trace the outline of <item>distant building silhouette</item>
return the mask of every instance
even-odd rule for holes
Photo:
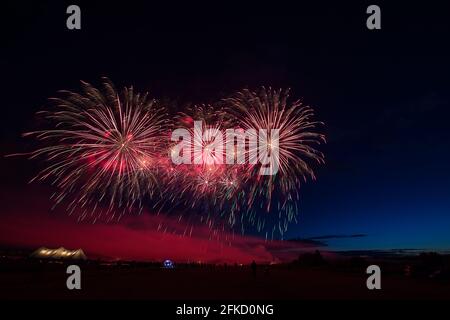
[[[298,259],[298,263],[301,265],[310,266],[321,266],[326,264],[326,262],[320,252],[321,251],[315,250],[315,252],[313,253],[305,253],[300,255]]]

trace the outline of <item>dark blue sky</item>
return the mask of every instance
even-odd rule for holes
[[[309,237],[319,235],[349,235],[362,232],[366,237],[327,240],[331,247],[337,249],[370,249],[411,248],[448,249],[450,245],[450,176],[448,168],[450,158],[448,118],[449,110],[449,94],[432,76],[449,70],[444,61],[438,63],[429,56],[419,60],[430,69],[417,71],[415,77],[406,77],[395,86],[398,75],[394,73],[396,65],[385,65],[382,72],[378,69],[373,73],[386,72],[386,80],[377,85],[373,84],[374,100],[368,94],[357,99],[348,97],[349,103],[360,104],[359,110],[360,116],[349,115],[343,102],[337,113],[343,113],[342,123],[333,122],[340,116],[332,115],[328,123],[330,141],[327,147],[327,166],[323,169],[319,169],[318,182],[304,186],[302,209],[302,221],[288,234],[295,236]],[[381,102],[379,97],[392,87],[397,87],[397,91],[388,95]]]
[[[232,5],[176,8],[131,3],[127,7],[109,2],[95,5],[82,1],[83,26],[79,32],[65,30],[65,9],[69,3],[52,4],[44,2],[21,6],[11,3],[6,5],[7,16],[2,21],[1,87],[3,91],[3,124],[0,130],[5,153],[27,148],[19,134],[36,126],[34,114],[57,89],[77,87],[80,79],[96,83],[102,75],[110,77],[118,87],[132,84],[142,90],[149,90],[159,97],[170,97],[181,104],[214,101],[242,87],[255,88],[262,85],[292,88],[292,94],[315,107],[319,118],[325,121],[328,143],[325,147],[327,165],[317,169],[318,180],[303,187],[299,225],[293,225],[285,238],[362,234],[366,237],[327,239],[332,249],[450,248],[450,142],[450,60],[448,12],[442,3],[425,6],[414,4],[382,4],[382,31],[368,31],[365,26],[367,4],[291,5]]]

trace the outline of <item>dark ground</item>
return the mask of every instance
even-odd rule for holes
[[[384,272],[382,267],[382,289],[369,291],[366,287],[365,267],[345,268],[327,266],[311,267],[287,265],[273,266],[266,272],[263,266],[259,266],[255,278],[248,266],[208,267],[165,269],[153,266],[105,266],[89,264],[81,265],[82,275],[82,289],[69,291],[66,287],[66,265],[58,263],[40,263],[26,260],[2,263],[0,275],[0,299],[161,299],[195,300],[222,299],[266,299],[283,300],[306,299],[450,299],[450,286],[449,282],[425,277],[407,277],[397,272]]]

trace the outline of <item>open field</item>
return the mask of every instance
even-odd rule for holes
[[[33,263],[25,260],[14,264],[2,265],[0,275],[0,299],[162,299],[192,300],[197,299],[273,299],[277,300],[308,299],[450,299],[450,286],[449,282],[426,278],[412,278],[393,273],[382,274],[382,289],[370,291],[366,287],[366,279],[365,268],[345,270],[328,267],[273,266],[264,271],[262,266],[258,268],[255,277],[248,266],[237,267],[233,266],[223,267],[212,266],[189,268],[164,269],[157,267],[102,265],[82,265],[82,289],[69,291],[66,287],[66,265],[57,263]]]

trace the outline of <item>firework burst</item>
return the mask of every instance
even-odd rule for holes
[[[88,83],[82,82],[82,93],[66,91],[61,92],[62,97],[49,99],[55,106],[55,110],[38,113],[53,124],[53,129],[25,133],[25,136],[33,136],[48,145],[31,153],[30,158],[44,158],[48,164],[33,180],[50,180],[60,191],[54,195],[57,204],[70,198],[68,207],[71,213],[76,208],[83,208],[81,219],[89,213],[97,216],[104,211],[99,208],[101,205],[114,215],[114,208],[122,208],[127,211],[142,206],[142,199],[147,195],[152,195],[157,188],[156,178],[157,166],[163,145],[163,133],[167,125],[165,110],[154,99],[150,99],[147,94],[135,93],[132,87],[125,88],[120,95],[108,79],[104,79],[102,89],[97,89]]]
[[[289,90],[276,90],[263,88],[258,92],[243,90],[225,101],[228,105],[227,112],[233,115],[236,120],[236,125],[250,133],[250,140],[252,134],[263,135],[262,140],[266,141],[268,150],[261,151],[261,142],[257,151],[250,148],[246,149],[247,159],[252,152],[266,152],[272,155],[268,164],[247,165],[244,177],[245,182],[243,189],[246,195],[247,212],[249,220],[260,226],[264,226],[264,215],[255,214],[258,207],[269,212],[275,203],[278,214],[278,228],[281,234],[286,230],[288,222],[296,219],[300,185],[309,178],[315,179],[313,163],[320,164],[324,163],[324,155],[315,148],[325,142],[325,136],[317,131],[323,123],[313,120],[314,112],[311,107],[303,105],[300,100],[289,103]],[[269,175],[260,175],[262,166],[269,170]],[[276,138],[278,142],[272,144],[274,130],[278,130]],[[252,137],[256,140],[262,137]],[[266,130],[263,134],[260,129]],[[272,172],[275,167],[277,172]]]
[[[259,92],[244,90],[214,105],[202,105],[190,107],[174,116],[171,122],[165,108],[155,100],[135,92],[131,86],[118,93],[109,80],[105,78],[102,87],[98,89],[83,81],[81,93],[62,91],[60,97],[51,99],[55,109],[38,113],[51,124],[51,129],[26,133],[42,142],[44,146],[28,154],[30,158],[44,158],[46,165],[32,180],[49,180],[58,188],[53,197],[56,203],[67,202],[69,212],[81,212],[80,219],[91,216],[97,219],[104,215],[110,218],[148,205],[158,212],[176,212],[188,225],[185,233],[192,234],[192,226],[201,221],[207,224],[213,232],[239,226],[242,233],[250,226],[266,233],[266,238],[273,238],[276,231],[282,235],[292,221],[296,221],[300,187],[307,179],[315,179],[314,166],[324,162],[324,155],[316,148],[325,141],[324,135],[318,132],[323,123],[314,120],[314,110],[298,101],[289,102],[289,91],[262,88]],[[188,162],[175,163],[171,155],[182,150],[188,154]],[[188,138],[177,141],[172,141],[174,131],[170,134],[172,127],[181,128]]]
[[[221,202],[223,195],[223,183],[228,175],[227,173],[229,169],[224,163],[225,153],[223,149],[219,151],[214,147],[215,139],[217,135],[221,136],[227,125],[223,112],[209,105],[201,105],[188,108],[186,112],[181,112],[175,117],[177,126],[186,130],[190,139],[183,140],[183,150],[189,150],[189,160],[190,164],[170,165],[170,169],[166,170],[168,181],[166,185],[169,190],[166,194],[171,194],[174,202],[182,201],[185,205],[193,207],[198,203],[204,205],[204,201],[212,200],[216,205]],[[175,150],[173,147],[181,142],[175,141],[169,148],[169,158]],[[202,129],[198,131],[194,129],[194,121],[200,124]]]

